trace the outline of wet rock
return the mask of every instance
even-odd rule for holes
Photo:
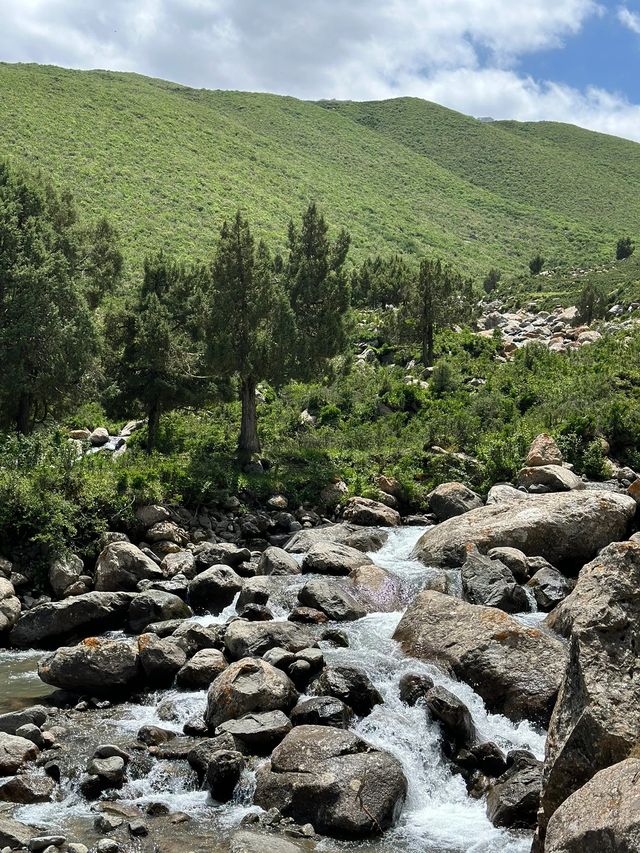
[[[199,570],[222,565],[234,568],[238,568],[242,563],[247,562],[251,559],[251,552],[246,548],[241,548],[231,543],[225,542],[213,543],[207,542],[203,542],[194,549],[194,554],[196,559],[196,563]]]
[[[441,521],[457,516],[482,506],[483,502],[480,496],[460,482],[443,483],[434,489],[429,496],[429,510]]]
[[[640,727],[640,682],[637,676],[637,656],[640,645],[640,544],[629,541],[615,543],[604,549],[598,557],[581,570],[575,589],[547,619],[547,624],[570,638],[569,661],[549,729],[545,762],[539,834],[543,840],[547,821],[562,803],[597,772],[626,758],[637,744]]]
[[[22,804],[31,804],[51,801],[56,787],[54,782],[51,778],[37,774],[22,774],[0,780],[0,801]]]
[[[117,755],[103,758],[92,758],[87,765],[87,772],[90,777],[95,777],[100,790],[111,788],[120,788],[124,784],[125,768],[125,762],[123,758]]]
[[[158,590],[151,590],[136,595],[131,602],[128,615],[129,626],[132,632],[140,633],[152,623],[160,621],[178,619],[185,619],[193,615],[190,607],[179,597],[171,593]]]
[[[428,693],[434,686],[433,679],[426,675],[411,673],[407,673],[400,678],[399,685],[399,698],[406,704],[410,706],[415,706],[419,701],[424,702]]]
[[[433,686],[426,695],[425,703],[432,717],[441,724],[445,740],[445,753],[451,757],[461,748],[471,748],[477,740],[477,732],[470,712],[466,705],[455,695],[441,686]]]
[[[184,622],[177,626],[173,634],[174,639],[178,640],[184,648],[189,659],[199,651],[205,649],[216,649],[221,650],[224,645],[224,637],[226,630],[226,626],[222,625],[211,625],[207,626],[191,622]]]
[[[236,719],[254,711],[266,711],[279,710],[288,712],[296,702],[298,694],[291,680],[280,670],[261,660],[246,658],[230,665],[209,687],[205,720],[212,730],[228,720]]]
[[[299,564],[288,552],[281,548],[273,546],[269,546],[262,554],[258,563],[257,574],[262,576],[269,575],[283,576],[300,574],[301,569]]]
[[[313,546],[306,554],[303,560],[302,567],[302,572],[333,575],[349,575],[351,571],[363,565],[371,564],[372,560],[361,551],[338,542],[320,542]]]
[[[38,747],[30,740],[17,736],[4,733],[0,733],[0,777],[6,776],[10,776],[18,772],[27,762],[35,760],[39,753]]]
[[[352,709],[358,716],[367,716],[376,704],[382,704],[382,697],[369,678],[362,670],[348,666],[335,665],[325,667],[319,677],[313,682],[311,689],[316,695],[325,696],[331,696],[341,700]]]
[[[176,737],[175,732],[152,725],[143,725],[138,731],[136,736],[139,741],[149,746],[156,746],[169,741]]]
[[[245,766],[244,756],[236,750],[219,750],[212,755],[208,763],[206,774],[207,786],[213,799],[222,803],[227,802],[231,799],[238,784]]]
[[[330,627],[325,629],[322,633],[321,638],[323,641],[328,642],[337,647],[346,648],[350,646],[348,635],[342,629]]]
[[[276,807],[286,816],[291,817],[299,823],[312,823],[316,830],[330,836],[355,839],[380,834],[397,820],[406,796],[407,784],[400,763],[392,756],[376,749],[354,734],[329,726],[296,726],[274,751],[269,764],[258,769],[254,802],[266,809]]]
[[[487,813],[494,826],[528,829],[535,828],[542,784],[542,763],[534,760],[521,760],[514,763],[497,781],[490,790],[487,797]]]
[[[179,574],[190,580],[195,576],[196,572],[195,559],[191,550],[185,550],[168,554],[162,559],[161,568],[164,575],[168,578],[172,578]]]
[[[66,837],[61,835],[49,835],[47,836],[40,836],[30,839],[28,850],[32,853],[40,853],[48,848],[62,848],[66,843]]]
[[[302,700],[291,712],[291,722],[295,725],[322,725],[345,729],[349,727],[353,718],[353,710],[341,700],[332,696],[318,696]]]
[[[248,603],[239,612],[239,617],[246,620],[256,622],[273,620],[273,613],[266,606],[253,603]]]
[[[517,584],[511,570],[502,562],[481,555],[475,546],[469,546],[467,553],[467,557],[462,567],[461,573],[462,585],[465,597],[470,603],[499,608],[508,613],[528,612],[530,608],[529,600],[525,591],[521,586]]]
[[[39,727],[30,723],[28,723],[16,728],[15,735],[29,740],[36,745],[40,749],[44,749],[46,740],[43,733]]]
[[[549,822],[544,849],[546,853],[604,853],[608,851],[624,853],[640,850],[640,814],[638,808],[638,781],[640,777],[640,759],[631,758],[598,772],[592,779],[568,798],[558,809]]]
[[[242,830],[235,833],[231,840],[230,853],[304,853],[303,848],[289,840],[275,835]]]
[[[41,705],[37,705],[23,710],[10,712],[0,715],[0,733],[3,733],[15,735],[18,729],[25,725],[31,724],[40,727],[47,721],[48,715],[48,709]]]
[[[530,467],[551,465],[560,466],[563,462],[562,454],[555,440],[549,435],[544,433],[537,436],[533,441],[528,452],[526,461],[526,465]]]
[[[225,649],[231,660],[238,660],[245,657],[261,657],[269,648],[280,647],[293,652],[297,652],[315,644],[315,638],[310,629],[288,622],[248,622],[241,620],[235,620],[229,626],[225,635]]]
[[[585,484],[583,480],[567,468],[556,465],[545,465],[543,466],[529,467],[521,469],[518,474],[518,485],[531,489],[536,486],[544,486],[552,492],[558,492],[585,489]]]
[[[147,681],[154,686],[167,686],[171,685],[178,672],[186,663],[186,654],[183,648],[173,639],[162,639],[153,634],[143,634],[138,639],[139,659]]]
[[[343,517],[346,521],[357,525],[383,527],[396,527],[401,525],[401,517],[397,511],[380,502],[362,497],[353,497],[348,500],[343,512]]]
[[[116,542],[108,545],[100,554],[96,565],[95,588],[99,591],[106,591],[135,590],[139,581],[144,580],[164,580],[164,575],[159,566],[134,545],[128,542]]]
[[[287,618],[290,621],[310,625],[318,625],[326,623],[328,621],[328,617],[321,611],[314,608],[298,606],[292,609]]]
[[[546,611],[552,611],[570,592],[572,587],[569,581],[558,570],[551,567],[547,567],[538,570],[528,582],[527,585],[532,590],[538,606],[539,610]]]
[[[518,501],[493,503],[442,523],[428,530],[416,545],[413,556],[430,566],[459,566],[464,562],[468,543],[475,544],[482,554],[495,547],[514,547],[529,555],[543,556],[554,565],[580,565],[612,541],[624,538],[627,526],[635,513],[636,503],[629,496],[603,491],[584,490],[544,495],[523,495]]]
[[[364,564],[351,571],[348,581],[341,582],[347,584],[350,592],[367,612],[394,612],[404,609],[406,603],[405,594],[397,577],[386,570],[373,564]]]
[[[227,734],[222,734],[212,738],[208,738],[198,739],[196,745],[189,750],[186,755],[186,759],[196,774],[201,785],[206,779],[208,764],[216,754],[221,751],[239,751],[239,747],[232,736]]]
[[[298,594],[298,599],[302,605],[317,609],[326,614],[329,619],[336,621],[346,621],[358,619],[366,615],[366,609],[348,592],[340,588],[329,580],[319,579],[314,579],[307,582]]]
[[[54,560],[51,564],[49,570],[49,581],[55,595],[59,597],[63,597],[68,589],[74,584],[77,583],[80,577],[85,574],[83,561],[76,555],[71,554]]]
[[[374,552],[379,550],[388,538],[388,534],[374,527],[365,528],[352,524],[343,523],[312,529],[302,530],[293,536],[286,546],[286,551],[292,553],[306,553],[317,544],[329,541],[343,544],[364,552]]]
[[[38,673],[41,680],[56,687],[77,692],[89,692],[98,696],[128,689],[139,683],[140,671],[139,659],[137,647],[125,642],[114,641],[95,638],[90,638],[75,646],[71,647],[63,647],[43,658],[39,664]]]
[[[527,718],[542,722],[548,721],[555,701],[566,663],[566,651],[562,642],[537,629],[525,627],[501,610],[470,604],[437,592],[427,591],[418,595],[407,609],[394,634],[406,653],[441,666],[472,686],[482,697],[491,711],[505,714],[515,721]]]
[[[185,663],[178,672],[176,678],[177,683],[181,688],[197,690],[207,688],[215,679],[222,672],[227,668],[228,664],[222,652],[216,649],[202,649],[194,654],[192,658]]]
[[[23,613],[10,635],[11,644],[19,648],[47,647],[76,635],[86,636],[102,630],[122,627],[126,622],[129,605],[132,597],[130,593],[91,592],[56,602],[51,602],[38,605]]]
[[[517,582],[521,584],[526,583],[529,578],[529,558],[519,549],[507,547],[500,547],[490,549],[487,555],[490,559],[498,560],[509,568]]]
[[[189,583],[189,603],[198,611],[219,612],[233,602],[236,595],[242,588],[242,580],[231,567],[223,565],[215,565],[201,572]]]
[[[20,848],[27,848],[31,839],[39,834],[38,831],[18,821],[4,815],[0,815],[0,845],[3,850],[5,846],[12,850]]]
[[[251,754],[260,755],[268,754],[286,735],[292,729],[292,724],[288,717],[281,711],[267,711],[247,714],[239,719],[228,720],[220,725],[217,730],[221,734],[229,734],[242,742]]]

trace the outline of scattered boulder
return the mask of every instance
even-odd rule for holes
[[[238,719],[228,720],[220,725],[217,730],[220,733],[227,733],[240,741],[252,754],[259,755],[268,754],[286,735],[292,729],[292,724],[288,717],[281,710],[250,713]]]
[[[260,657],[269,649],[279,647],[292,652],[297,652],[309,647],[315,645],[315,638],[310,628],[288,622],[249,622],[238,619],[230,623],[226,632],[224,642],[226,652],[231,660],[237,660],[247,657]]]
[[[213,799],[222,803],[227,802],[231,799],[238,784],[245,766],[245,760],[241,753],[233,748],[215,751],[208,762],[206,773],[207,786]]]
[[[152,686],[167,686],[171,685],[178,672],[186,664],[186,654],[183,648],[173,639],[165,639],[159,638],[154,634],[149,633],[141,635],[138,639],[139,658],[142,669],[147,680]]]
[[[343,523],[308,529],[297,532],[286,545],[286,551],[290,553],[307,553],[314,545],[329,541],[340,543],[364,552],[374,552],[379,550],[387,540],[389,534],[375,527],[364,528],[353,524]]]
[[[15,735],[18,729],[25,725],[34,725],[41,728],[47,720],[48,716],[48,709],[41,705],[36,705],[19,711],[13,711],[0,715],[0,733],[5,733]]]
[[[17,849],[24,849],[28,848],[30,840],[39,834],[38,831],[14,819],[0,814],[0,840],[1,850],[7,847],[12,850]]]
[[[135,633],[143,631],[152,623],[166,620],[185,619],[193,615],[190,607],[179,596],[160,590],[149,590],[134,597],[130,604],[128,617],[130,629]]]
[[[0,801],[22,804],[32,804],[52,801],[56,787],[55,783],[50,777],[36,773],[22,773],[4,780],[0,780]]]
[[[15,594],[15,590],[13,585],[10,581],[0,577],[0,635],[13,628],[18,621],[21,613],[21,602]]]
[[[527,454],[526,463],[528,467],[546,466],[550,465],[561,466],[563,462],[562,454],[555,440],[549,435],[544,433],[537,436],[533,441]]]
[[[170,553],[164,556],[160,565],[163,574],[168,578],[172,578],[179,574],[190,580],[196,575],[196,568],[195,559],[192,551],[188,550],[182,550],[174,553]]]
[[[483,506],[483,502],[480,496],[463,484],[458,482],[443,483],[434,489],[428,497],[430,510],[440,522]]]
[[[292,708],[299,696],[292,682],[285,673],[264,661],[251,658],[246,658],[232,664],[219,675],[209,687],[205,720],[210,729],[214,729],[228,720],[236,719],[254,711],[270,711],[279,710],[287,712]]]
[[[194,553],[199,571],[215,566],[227,566],[235,569],[251,559],[251,552],[246,548],[241,548],[232,543],[224,542],[213,543],[209,542],[203,542],[195,548]]]
[[[410,706],[414,706],[419,702],[425,702],[428,693],[434,686],[433,679],[426,675],[413,673],[406,673],[400,678],[399,685],[399,696],[402,702]]]
[[[437,664],[469,684],[478,692],[492,712],[502,713],[514,720],[530,719],[544,723],[549,720],[565,668],[566,651],[562,642],[537,629],[524,626],[501,610],[467,603],[438,592],[426,591],[419,594],[407,609],[393,636],[400,642],[404,652],[420,659]]]
[[[68,589],[78,582],[81,576],[85,574],[83,561],[76,555],[70,554],[53,561],[49,568],[49,581],[54,594],[60,598],[64,596]],[[84,592],[90,591],[85,588]]]
[[[477,742],[477,732],[470,712],[466,705],[455,695],[441,686],[433,686],[426,695],[425,703],[433,718],[441,724],[445,740],[445,752],[450,758],[461,748],[469,749]]]
[[[543,486],[552,492],[557,492],[586,489],[584,481],[569,469],[558,465],[544,465],[542,466],[528,467],[521,469],[518,473],[518,485],[530,489],[535,486]]]
[[[97,591],[109,591],[136,590],[138,582],[142,580],[161,580],[165,578],[160,567],[137,547],[129,542],[115,542],[106,546],[100,554],[96,564],[95,587]]]
[[[549,822],[544,849],[546,853],[603,853],[607,851],[625,853],[640,850],[640,812],[638,808],[640,769],[640,759],[631,758],[600,771],[588,782],[568,798],[556,811]]]
[[[403,609],[406,605],[406,594],[398,578],[383,568],[372,563],[366,563],[352,570],[349,576],[349,589],[354,597],[367,612],[395,612]]]
[[[336,665],[325,667],[319,677],[312,683],[311,688],[316,695],[333,697],[341,700],[360,716],[367,716],[372,710],[375,705],[383,702],[382,697],[369,678],[363,671],[351,666]]]
[[[276,836],[263,833],[253,832],[243,830],[235,833],[231,840],[230,853],[304,853],[303,848],[291,841],[280,836]]]
[[[345,729],[349,727],[353,718],[353,710],[341,700],[332,696],[318,696],[305,699],[297,704],[291,713],[291,722],[295,725],[322,725]]]
[[[521,584],[526,583],[529,577],[529,564],[527,556],[519,549],[507,547],[497,547],[489,550],[487,556],[492,559],[500,561],[510,569],[516,581]]]
[[[129,688],[139,683],[140,673],[138,647],[126,642],[94,638],[88,638],[76,646],[60,648],[44,657],[39,663],[38,674],[42,681],[53,686],[77,692],[89,692],[101,695],[109,694]]]
[[[407,782],[398,759],[385,752],[380,751],[350,732],[325,726],[304,726],[296,726],[274,751],[270,763],[258,769],[254,802],[265,809],[277,808],[287,817],[291,817],[299,824],[311,822],[317,831],[334,837],[357,839],[380,834],[395,823],[401,811],[407,793]]]
[[[159,523],[170,520],[170,513],[166,508],[160,505],[147,505],[138,508],[135,514],[137,521],[143,528],[148,529]]]
[[[555,568],[550,566],[539,569],[528,582],[527,586],[532,590],[539,610],[544,611],[552,611],[570,593],[572,586],[565,576]]]
[[[469,546],[467,556],[461,571],[462,586],[465,597],[470,603],[498,608],[508,613],[528,612],[531,608],[528,597],[523,587],[517,584],[511,570],[501,561],[487,557],[481,555],[475,546]]]
[[[367,564],[373,564],[371,558],[361,551],[338,542],[319,542],[310,549],[305,556],[302,565],[302,572],[332,575],[349,575],[351,571]]]
[[[18,772],[27,762],[35,760],[39,753],[39,749],[31,740],[21,737],[4,733],[0,733],[0,777],[10,776]]]
[[[198,650],[177,672],[176,679],[177,683],[181,688],[196,690],[207,688],[228,665],[226,660],[221,651],[211,648]]]
[[[70,637],[81,636],[85,637],[98,631],[121,627],[125,624],[132,595],[128,593],[100,592],[91,592],[55,602],[51,602],[38,605],[23,613],[10,634],[10,644],[19,648],[40,648],[54,645]]]
[[[527,555],[542,556],[557,567],[581,565],[612,541],[624,538],[628,524],[634,516],[636,507],[635,501],[626,495],[603,491],[584,490],[542,495],[522,495],[521,499],[490,504],[439,524],[426,532],[417,543],[413,556],[430,566],[459,566],[465,561],[468,543],[474,544],[482,554],[495,547],[516,547]]]
[[[273,546],[270,546],[262,553],[258,562],[257,575],[293,575],[300,574],[301,570],[300,564],[288,552],[281,548]]]
[[[361,618],[366,615],[367,611],[351,594],[330,581],[322,579],[312,579],[298,592],[298,599],[302,605],[316,609],[326,614],[330,620],[341,621],[347,621]]]
[[[236,595],[242,588],[242,580],[233,569],[225,565],[215,565],[201,572],[189,583],[189,601],[193,608],[200,611],[219,612],[233,602]]]
[[[378,501],[362,497],[353,497],[348,500],[343,512],[343,518],[348,522],[359,525],[366,526],[396,527],[401,525],[401,517],[397,511]]]
[[[550,725],[546,751],[539,834],[543,840],[547,822],[559,806],[598,771],[625,759],[638,742],[640,727],[640,681],[637,676],[637,656],[640,645],[640,545],[633,541],[613,543],[581,570],[575,589],[547,619],[547,624],[570,637],[569,661]]]
[[[109,433],[107,429],[103,427],[98,427],[91,432],[88,438],[90,443],[94,447],[100,447],[108,443],[110,439]]]
[[[516,829],[530,829],[535,828],[542,784],[542,763],[527,757],[521,757],[515,761],[490,789],[487,798],[487,814],[494,825]]]

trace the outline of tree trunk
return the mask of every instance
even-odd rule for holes
[[[152,453],[156,446],[159,427],[161,410],[157,401],[150,405],[148,413],[148,433],[147,437],[146,450],[148,454]]]
[[[261,448],[257,428],[256,389],[256,383],[253,377],[242,378],[240,393],[240,397],[242,405],[241,426],[238,447],[239,457],[243,460],[248,460],[253,454],[261,452]]]
[[[20,394],[18,402],[18,407],[16,417],[16,431],[24,435],[25,435],[31,432],[32,425],[30,416],[31,412],[30,397],[26,394]]]
[[[422,361],[425,366],[431,366],[434,358],[434,332],[432,323],[427,323],[425,327],[422,344]]]

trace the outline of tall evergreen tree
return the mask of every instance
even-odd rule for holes
[[[120,344],[119,385],[125,401],[137,403],[148,419],[147,451],[151,453],[156,446],[161,415],[181,406],[200,402],[206,386],[206,377],[202,375],[203,348],[202,319],[207,275],[203,268],[186,268],[161,253],[145,260],[143,280],[134,298],[122,312],[114,314],[111,319],[112,337]]]
[[[449,328],[455,324],[463,324],[471,319],[474,306],[474,298],[472,284],[451,267],[444,264],[439,260],[422,260],[409,296],[398,315],[399,338],[420,343],[422,360],[425,365],[432,365],[434,357],[434,336],[437,329]]]
[[[591,282],[587,282],[582,289],[578,305],[578,315],[582,323],[591,324],[593,320],[604,317],[607,307],[607,299],[606,294],[603,288]]]
[[[276,273],[266,245],[261,242],[257,246],[247,221],[239,211],[232,222],[225,222],[221,229],[218,248],[211,267],[212,286],[207,339],[208,356],[212,371],[217,375],[238,378],[242,411],[238,451],[244,460],[261,450],[257,426],[256,389],[259,381],[277,384],[288,377],[291,366],[291,356],[296,346],[296,332],[293,314],[285,288]]]
[[[75,209],[69,193],[59,194],[39,176],[30,176],[0,162],[0,422],[13,425],[21,432],[26,433],[53,408],[77,397],[90,372],[96,349],[96,334],[83,289],[84,284],[78,265],[79,248]]]

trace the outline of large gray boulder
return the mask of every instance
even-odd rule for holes
[[[552,492],[568,491],[585,489],[585,484],[583,480],[570,470],[562,466],[556,465],[545,465],[522,468],[518,474],[518,485],[529,489],[533,486],[543,486]]]
[[[224,655],[218,649],[206,648],[198,651],[178,670],[176,678],[177,684],[182,688],[195,690],[207,688],[228,665]]]
[[[513,501],[500,501],[448,520],[428,530],[417,543],[413,556],[430,566],[461,566],[466,556],[466,546],[471,543],[484,553],[495,547],[515,547],[529,556],[543,556],[554,565],[581,565],[612,541],[623,539],[636,509],[635,501],[630,496],[604,491],[584,490],[563,493],[539,495],[525,495]]]
[[[129,593],[99,592],[92,592],[68,598],[61,601],[38,605],[23,613],[10,634],[10,642],[13,646],[21,648],[44,648],[49,647],[71,637],[85,637],[103,630],[121,628],[126,624],[129,606],[133,595]]]
[[[167,686],[171,685],[178,672],[186,663],[186,654],[184,650],[174,638],[168,638],[162,639],[151,633],[141,634],[138,640],[138,648],[141,667],[149,684],[153,686]]]
[[[526,460],[526,465],[530,467],[553,465],[560,466],[563,462],[563,458],[560,449],[552,436],[542,433],[535,438],[530,446]]]
[[[306,849],[304,849],[290,840],[277,835],[242,830],[235,833],[231,839],[230,853],[305,853]]]
[[[527,583],[527,587],[532,590],[539,610],[548,612],[554,609],[558,604],[564,600],[571,590],[571,584],[563,574],[551,566],[539,568]]]
[[[398,512],[385,504],[368,498],[357,496],[349,499],[343,511],[343,518],[348,522],[359,525],[366,526],[396,527],[401,525],[401,518]]]
[[[311,548],[305,555],[302,565],[302,572],[332,575],[348,575],[352,571],[362,566],[374,562],[364,552],[338,542],[327,541],[318,543]]]
[[[231,567],[220,564],[211,567],[199,573],[189,584],[188,599],[194,609],[200,611],[219,612],[233,602],[234,597],[242,588],[242,580]]]
[[[250,622],[239,619],[230,623],[225,635],[225,649],[229,658],[234,661],[246,657],[260,657],[267,651],[272,648],[278,647],[294,653],[316,644],[316,639],[311,629],[289,622]]]
[[[495,826],[507,827],[517,829],[531,829],[535,827],[540,800],[542,781],[542,763],[532,758],[522,758],[514,762],[492,787],[487,796],[487,815]]]
[[[300,564],[285,550],[274,546],[269,546],[261,555],[258,563],[257,572],[258,575],[293,575],[300,574],[301,570]]]
[[[0,732],[0,777],[13,775],[23,768],[24,764],[28,762],[36,759],[39,753],[39,749],[32,741],[25,738]]]
[[[363,527],[353,524],[341,523],[312,529],[308,529],[297,532],[289,541],[286,546],[286,551],[293,553],[307,553],[314,545],[329,541],[340,543],[364,552],[374,552],[379,550],[389,538],[387,533],[375,527]]]
[[[439,485],[429,494],[429,508],[440,522],[483,506],[483,502],[480,496],[463,484],[458,482],[452,482]]]
[[[625,759],[637,744],[640,730],[640,681],[637,662],[640,645],[640,544],[627,541],[612,544],[581,570],[575,589],[547,619],[548,624],[570,637],[569,662],[550,724],[545,758],[544,779],[538,837],[543,840],[547,822],[562,803],[598,771]]]
[[[151,590],[136,595],[131,602],[128,615],[129,625],[132,632],[139,633],[145,630],[150,624],[168,620],[185,619],[193,615],[191,609],[179,596],[160,590]]]
[[[470,685],[480,694],[491,711],[504,714],[514,720],[530,719],[544,723],[549,720],[564,672],[567,657],[564,643],[539,629],[524,626],[499,609],[471,604],[437,592],[426,591],[419,594],[407,609],[393,637],[400,642],[405,653],[426,661],[436,663]]]
[[[511,570],[501,561],[481,555],[475,546],[469,546],[467,557],[462,567],[461,572],[463,592],[466,599],[472,603],[498,608],[508,613],[528,612],[531,608],[528,597],[523,587],[517,584]]]
[[[382,697],[365,672],[354,667],[342,665],[326,666],[311,686],[311,691],[320,696],[329,696],[341,700],[358,715],[365,716],[371,712],[374,706],[383,702]]]
[[[341,588],[332,580],[318,578],[308,581],[298,594],[298,599],[302,605],[316,609],[326,614],[329,619],[337,621],[346,621],[358,619],[366,615],[367,611],[356,599],[351,593]]]
[[[63,597],[68,589],[78,582],[81,576],[85,574],[83,561],[76,555],[72,554],[67,554],[54,560],[49,567],[49,581],[52,589],[56,596]]]
[[[223,734],[230,734],[235,739],[239,740],[250,753],[256,755],[264,755],[270,753],[275,746],[280,743],[292,727],[292,723],[282,710],[249,713],[239,719],[228,720],[220,725],[217,731]]]
[[[42,681],[53,686],[81,693],[88,692],[101,695],[117,693],[140,684],[140,669],[137,645],[125,642],[93,638],[88,638],[76,646],[60,648],[44,657],[39,663],[38,674]]]
[[[246,658],[232,664],[221,673],[209,687],[205,720],[210,729],[214,729],[228,720],[235,720],[254,711],[272,711],[277,710],[288,712],[296,703],[298,694],[292,682],[285,673],[265,661],[251,658]]]
[[[23,850],[28,848],[30,840],[42,833],[37,830],[7,816],[3,815],[0,818],[0,845],[2,850],[6,846],[12,850],[17,849]]]
[[[405,608],[407,593],[397,577],[381,567],[370,562],[352,570],[347,581],[343,582],[348,585],[348,590],[367,612],[395,612]]]
[[[96,590],[103,591],[135,590],[139,581],[144,580],[164,580],[164,575],[160,567],[131,542],[114,542],[106,546],[99,556],[96,564],[95,585]]]
[[[352,733],[329,726],[296,726],[275,749],[270,763],[258,768],[254,802],[265,809],[277,808],[286,816],[301,824],[310,822],[319,833],[339,838],[356,839],[379,834],[394,824],[399,816],[407,793],[407,782],[399,761],[388,753],[379,750]]]
[[[557,810],[549,822],[544,849],[545,853],[634,853],[640,849],[640,759],[631,758],[600,771],[588,782],[569,797]]]
[[[21,609],[21,605],[20,601],[15,594],[15,589],[10,581],[0,577],[0,635],[14,627],[20,617]]]

